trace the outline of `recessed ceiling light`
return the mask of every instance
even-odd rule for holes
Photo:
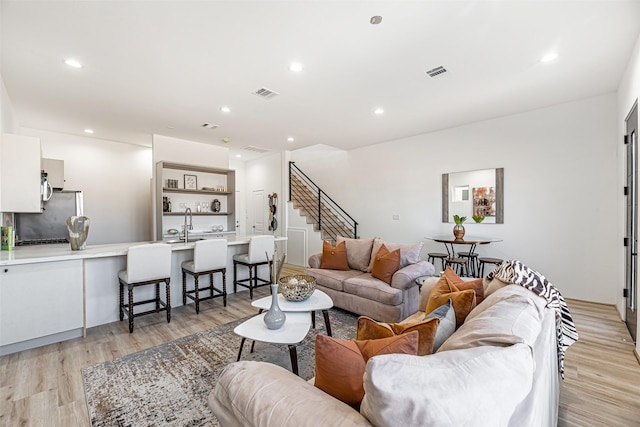
[[[89,134],[93,134],[94,132],[94,130],[87,128],[88,129],[84,129],[84,132]]]
[[[237,158],[241,158],[242,157],[241,154],[236,154],[235,157]]]
[[[380,24],[382,20],[382,17],[380,16],[372,16],[370,19],[370,23],[374,25]]]
[[[289,67],[289,70],[293,72],[301,72],[303,68],[302,64],[295,62],[293,63],[291,63]]]
[[[221,111],[225,113],[229,113],[230,112],[230,108],[227,106],[223,106],[220,108],[220,112]]]
[[[378,115],[382,115],[384,113],[384,109],[382,108],[376,108],[374,111],[375,114]]]
[[[540,61],[544,63],[553,61],[554,60],[558,57],[558,54],[554,52],[552,52],[543,56],[540,60]]]
[[[64,61],[66,65],[76,68],[82,68],[83,66],[80,62],[74,59],[68,59]]]
[[[294,142],[295,139],[292,137],[288,137],[287,140],[289,142]]]

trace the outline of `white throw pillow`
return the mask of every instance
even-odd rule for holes
[[[360,411],[375,427],[418,426],[443,427],[460,426],[471,427],[506,426],[517,405],[525,398],[531,389],[534,367],[531,347],[524,344],[516,344],[509,347],[494,347],[488,346],[462,350],[454,350],[426,356],[391,355],[375,356],[368,361],[364,378],[365,395]]]

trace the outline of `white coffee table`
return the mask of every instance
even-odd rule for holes
[[[311,321],[308,312],[287,312],[285,323],[281,328],[274,330],[268,329],[263,319],[266,313],[259,314],[251,318],[239,325],[234,329],[234,333],[242,337],[237,360],[240,360],[244,344],[247,339],[269,343],[280,344],[285,344],[289,347],[292,370],[294,374],[298,375],[297,352],[296,345],[302,341],[306,336],[310,328]]]
[[[312,327],[315,328],[315,311],[322,311],[327,331],[327,336],[332,336],[328,310],[333,307],[333,301],[327,294],[320,290],[316,289],[312,295],[307,300],[296,302],[286,300],[282,294],[278,294],[278,304],[281,310],[286,313],[293,312],[311,312]],[[267,296],[252,302],[251,305],[263,311],[270,309],[272,296]]]

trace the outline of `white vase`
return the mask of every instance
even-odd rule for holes
[[[285,313],[280,309],[278,302],[278,284],[271,284],[272,302],[270,307],[264,317],[264,321],[268,329],[279,329],[285,323],[286,317]]]

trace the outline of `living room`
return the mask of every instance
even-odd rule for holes
[[[451,233],[452,223],[441,222],[441,175],[447,173],[490,168],[505,168],[505,224],[466,224],[469,234],[490,236],[503,241],[477,249],[481,254],[506,259],[519,259],[544,274],[568,298],[615,306],[622,319],[625,308],[624,248],[621,244],[624,234],[625,147],[622,142],[625,120],[640,94],[640,42],[637,24],[626,23],[626,44],[628,55],[606,64],[595,77],[606,75],[610,82],[596,89],[583,80],[574,87],[565,87],[566,75],[558,83],[539,88],[540,95],[553,92],[557,98],[495,115],[488,114],[463,123],[440,113],[434,103],[431,112],[440,123],[425,131],[412,133],[397,132],[395,138],[384,120],[393,115],[393,109],[386,107],[386,117],[363,118],[363,123],[381,135],[348,150],[334,147],[330,136],[302,148],[291,144],[247,162],[235,157],[234,137],[230,145],[217,142],[224,134],[216,129],[215,139],[220,148],[228,151],[228,167],[240,172],[244,193],[242,234],[249,234],[249,195],[258,190],[281,193],[278,235],[285,236],[290,228],[303,228],[298,212],[286,204],[288,161],[293,161],[359,221],[359,235],[364,238],[378,237],[391,241],[407,243],[424,242],[423,254],[444,249],[427,237]],[[94,224],[89,235],[89,244],[151,240],[149,183],[153,166],[150,143],[154,135],[172,135],[167,127],[146,135],[148,143],[135,145],[120,139],[60,131],[57,124],[35,126],[24,106],[13,99],[18,90],[11,64],[3,57],[1,132],[40,137],[44,156],[65,159],[68,186],[86,191],[86,209]],[[525,95],[510,89],[511,81],[506,80],[502,91],[476,102],[458,105],[460,116],[467,110],[488,110]],[[530,58],[531,68],[510,75],[515,80],[558,64],[537,64],[537,58]],[[464,67],[463,57],[447,77],[428,82],[448,84]],[[302,260],[318,250],[320,242],[309,237]],[[13,2],[2,2],[3,29],[11,17]],[[628,11],[637,12],[637,2],[620,2]],[[583,45],[584,50],[606,51],[609,46]],[[211,136],[200,138],[172,136],[189,144]],[[327,122],[341,123],[331,112]],[[411,117],[412,110],[394,113]],[[560,53],[559,62],[573,57]],[[383,14],[382,26],[390,22]]]

